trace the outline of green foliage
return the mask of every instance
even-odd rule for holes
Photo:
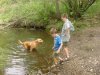
[[[5,13],[4,11],[0,16],[2,20],[8,22],[8,21],[21,20],[22,22],[21,21],[22,24],[20,25],[24,26],[22,25],[26,26],[30,24],[28,23],[32,23],[38,26],[44,26],[44,27],[49,24],[50,19],[53,18],[54,18],[55,14],[55,4],[54,6],[53,2],[51,2],[48,0],[50,3],[46,2],[46,3],[39,0],[37,1],[35,0],[27,2],[29,1],[27,0],[26,1],[25,3],[24,0],[19,1],[19,0],[13,4],[13,1],[11,0],[7,2],[4,0],[5,1],[1,1],[0,4],[1,2],[3,6],[3,2],[5,6],[5,3],[7,7],[3,8],[5,9]]]
[[[32,26],[41,27],[41,26],[49,29],[50,27],[55,26],[59,29],[60,27],[61,29],[62,24],[61,20],[59,21],[57,17],[57,12],[56,7],[57,9],[56,2],[55,0],[0,0],[0,21],[3,20],[1,21],[7,22],[11,21],[15,21],[17,20],[19,26]],[[70,5],[69,4],[63,1],[68,1],[66,0],[61,0],[61,2],[59,2],[59,4],[60,14],[65,13],[67,12],[69,15],[70,16],[75,16],[73,17],[79,16],[80,13],[80,16],[84,14],[83,11],[82,11],[85,6],[86,5],[81,6],[83,7],[81,9],[80,6],[78,2],[79,1],[81,0],[68,0],[72,2],[71,3],[72,8],[68,6]],[[99,0],[97,0],[89,9],[86,13],[85,11],[85,17],[86,15],[90,15],[90,16],[100,12],[99,10],[100,4],[99,6],[100,2]],[[84,4],[86,2],[84,1],[88,1],[87,0],[83,0]],[[1,11],[2,8],[5,11]]]
[[[83,17],[82,16],[88,9],[92,4],[95,4],[93,3],[97,0],[64,0],[63,4],[65,5],[68,11],[69,16],[73,17],[75,19]]]
[[[89,9],[88,11],[87,9],[87,12],[85,14],[91,17],[95,16],[95,15],[100,13],[100,8],[99,10],[100,6],[100,0],[96,0],[96,1]]]

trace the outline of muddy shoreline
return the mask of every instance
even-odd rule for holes
[[[49,73],[45,74],[41,73],[41,75],[100,75],[100,50],[99,51],[100,47],[100,34],[99,36],[100,32],[100,27],[90,27],[92,28],[88,28],[84,30],[73,34],[69,45],[70,51],[70,57],[68,61],[65,61],[63,65],[59,65],[59,66],[52,69],[51,69]]]

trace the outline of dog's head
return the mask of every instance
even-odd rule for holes
[[[37,41],[35,42],[39,43],[43,43],[43,40],[39,38],[35,40]]]

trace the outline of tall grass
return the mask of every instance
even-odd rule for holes
[[[91,17],[95,16],[96,14],[100,14],[100,0],[97,0],[89,9],[85,14],[90,16]]]
[[[0,9],[4,9],[4,11],[1,10],[0,15],[0,21],[6,22],[18,20],[21,21],[21,22],[20,26],[39,26],[37,27],[41,26],[40,27],[42,26],[46,28],[50,28],[52,26],[56,26],[56,27],[60,28],[62,23],[61,21],[57,20],[56,15],[56,9],[55,0],[0,0]],[[85,15],[90,15],[87,17],[90,17],[98,13],[100,13],[99,6],[100,8],[100,0],[97,0],[97,2],[91,6],[87,12],[86,11]],[[68,9],[61,3],[59,3],[60,7],[60,11],[61,15],[62,13],[66,13]]]
[[[23,1],[25,0],[19,0],[16,2],[15,3],[11,0],[9,0],[7,3],[6,0],[0,2],[1,6],[1,8],[4,8],[5,12],[1,13],[0,15],[0,19],[2,19],[2,20],[7,22],[12,20],[21,19],[23,23],[22,25],[30,25],[27,23],[32,23],[38,25],[38,26],[45,25],[49,24],[50,16],[52,16],[54,14],[55,16],[55,9],[53,4],[46,2],[47,3],[42,2],[43,0],[42,1],[38,0],[34,0],[32,1],[26,0],[26,2]],[[46,5],[49,4],[48,6]]]

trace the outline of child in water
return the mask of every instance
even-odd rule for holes
[[[54,64],[53,66],[56,66],[57,65],[59,60],[61,61],[59,62],[63,62],[63,59],[59,56],[61,48],[62,48],[62,42],[61,37],[57,34],[57,30],[55,28],[51,28],[50,33],[51,35],[54,39],[53,54]]]

